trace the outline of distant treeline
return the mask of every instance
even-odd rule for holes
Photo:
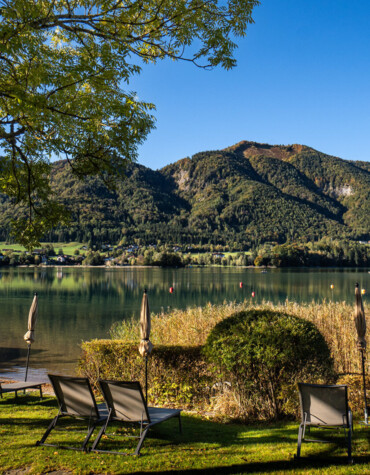
[[[295,244],[297,243],[272,246],[265,245],[258,250],[258,254],[254,261],[255,266],[274,266],[279,267],[302,266],[319,266],[326,267],[333,266],[356,267],[370,267],[370,245],[358,243],[351,241],[338,241],[324,240],[317,243]]]
[[[86,252],[76,250],[73,256],[65,256],[60,260],[64,250],[59,249],[57,257],[52,245],[48,245],[37,254],[6,252],[0,258],[0,265],[6,266],[25,265],[37,265],[43,263],[63,265],[111,265],[176,267],[213,265],[232,266],[264,266],[287,267],[301,266],[314,267],[318,266],[323,267],[370,267],[370,244],[357,242],[325,239],[315,243],[286,243],[281,245],[274,243],[268,243],[251,249],[247,252],[230,252],[230,249],[220,246],[206,245],[175,247],[168,245],[152,246],[135,246],[124,249],[120,247],[107,251],[103,251],[93,244]]]

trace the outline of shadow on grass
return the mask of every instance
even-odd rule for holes
[[[170,470],[171,474],[188,475],[201,475],[205,474],[226,475],[249,473],[267,473],[284,472],[284,473],[308,470],[314,469],[319,470],[327,469],[331,467],[335,468],[340,466],[349,468],[348,462],[346,457],[329,457],[325,459],[303,459],[299,461],[292,460],[288,461],[254,462],[242,464],[236,464],[228,466],[217,467],[202,469],[176,470]],[[355,457],[355,465],[364,465],[370,463],[370,456]],[[150,475],[157,475],[166,473],[162,471],[151,471]],[[135,472],[135,475],[147,475],[148,472]],[[368,467],[364,468],[364,473],[369,473],[366,471]]]
[[[232,445],[244,445],[250,443],[275,443],[277,439],[291,443],[297,432],[295,428],[287,428],[284,423],[250,425],[236,424],[228,424],[206,420],[186,414],[182,416],[183,432],[179,433],[177,420],[173,419],[154,427],[147,437],[151,439],[159,439],[172,441],[172,443],[191,444],[205,443],[214,444],[224,447]],[[57,414],[58,408],[55,397],[44,397],[41,401],[38,396],[23,394],[17,398],[6,395],[0,401],[0,409],[3,404],[5,411],[0,410],[0,422],[5,425],[9,424],[17,427],[26,426],[43,427],[47,426],[49,420]],[[47,417],[38,417],[37,411],[41,415],[44,409],[48,409]],[[63,418],[61,424],[68,424],[71,418]],[[27,411],[32,408],[34,410],[32,418],[28,416]],[[116,429],[120,424],[112,423],[109,427]],[[269,431],[268,437],[259,433]],[[55,408],[55,413],[49,410]]]
[[[58,406],[55,398],[44,396],[41,400],[39,395],[22,394],[20,393],[17,397],[5,394],[0,401],[0,424],[3,426],[9,425],[14,427],[15,429],[24,426],[37,428],[40,427],[44,427],[50,417],[50,410],[54,410],[53,415],[57,415]],[[48,411],[48,415],[46,419],[44,418],[37,417],[37,413],[46,409]],[[31,410],[36,416],[31,418],[26,414]]]
[[[297,439],[297,434],[298,426],[289,427],[285,424],[276,424],[267,423],[254,426],[241,424],[228,424],[204,420],[188,415],[182,415],[182,433],[179,432],[177,420],[173,419],[156,426],[149,432],[148,439],[166,440],[173,445],[182,445],[182,451],[188,443],[190,448],[195,445],[210,444],[216,445],[221,448],[226,448],[230,446],[245,446],[251,444],[273,444],[277,442],[290,444]],[[111,431],[120,427],[116,422],[108,426],[107,434]]]
[[[201,419],[192,415],[182,414],[183,432],[179,433],[177,420],[172,419],[154,427],[150,432],[150,439],[166,439],[185,444],[190,443],[194,444],[208,443],[226,447],[232,445],[262,444],[283,443],[297,443],[298,423],[281,421],[277,422],[262,422],[251,424],[224,423]],[[41,400],[36,396],[25,394],[17,398],[6,395],[0,402],[0,406],[8,406],[8,411],[0,411],[0,419],[3,424],[11,424],[16,426],[31,425],[44,427],[48,420],[55,416],[58,410],[57,402],[55,397],[45,397]],[[368,433],[368,429],[360,428],[355,431],[354,437],[363,435]],[[48,415],[44,417],[37,417],[37,412],[40,411],[40,416],[44,409],[48,409]],[[33,418],[27,417],[27,409],[34,409]],[[333,443],[344,438],[333,436]],[[109,427],[120,427],[119,423],[111,423]],[[71,418],[65,418],[64,421],[71,421]],[[17,408],[19,408],[19,417],[17,417]],[[23,418],[21,412],[25,413]],[[55,408],[55,412],[50,410]]]
[[[257,423],[253,425],[231,424],[210,421],[184,414],[182,418],[183,422],[183,433],[179,433],[177,420],[170,420],[155,427],[150,433],[144,445],[142,456],[149,457],[154,453],[158,454],[170,446],[173,454],[179,449],[185,458],[189,450],[189,456],[194,456],[194,451],[206,444],[212,450],[232,448],[238,461],[246,461],[236,464],[195,469],[175,470],[173,466],[170,473],[187,474],[223,474],[285,472],[305,471],[335,468],[341,466],[348,466],[347,458],[344,451],[337,456],[332,444],[324,451],[320,448],[319,456],[302,457],[299,461],[293,460],[297,439],[298,423],[285,422],[273,423]],[[52,418],[57,414],[57,406],[55,397],[45,398],[41,401],[39,397],[25,395],[17,399],[9,397],[0,401],[0,421],[3,426],[14,427],[14,437],[23,432],[22,427],[34,432],[35,438],[39,437],[44,431]],[[361,446],[361,453],[367,452],[370,434],[369,429],[365,428],[358,428],[354,434],[354,443],[359,442]],[[255,462],[256,453],[250,462],[249,456],[241,447],[260,446],[263,460]],[[364,474],[369,468],[370,456],[362,455],[357,456],[354,450],[354,459],[356,466],[364,465],[363,470]],[[284,446],[287,454],[287,446],[291,447],[292,460],[273,460],[281,458],[278,454]],[[121,445],[125,438],[123,433],[114,441],[103,440],[104,450],[108,444],[110,451],[117,442]],[[162,474],[167,470],[150,472],[154,474]],[[61,425],[68,424],[71,419],[66,418]],[[112,424],[112,429],[116,429],[120,425]],[[140,475],[148,472],[134,472]],[[338,438],[334,437],[332,442],[336,442]],[[33,413],[31,418],[29,412]],[[274,453],[276,447],[276,457]]]
[[[13,415],[16,410],[18,406],[20,411],[26,410],[28,406],[33,406],[38,409],[43,410],[41,408],[52,407],[58,408],[57,402],[55,397],[50,397],[45,395],[41,399],[38,391],[33,394],[29,393],[24,394],[20,390],[17,397],[11,393],[3,395],[3,398],[0,398],[0,409],[2,405],[6,410],[6,406],[12,405]]]

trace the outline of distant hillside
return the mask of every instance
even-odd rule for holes
[[[370,163],[345,160],[324,154],[306,146],[298,145],[282,146],[243,141],[224,150],[203,152],[176,162],[157,171],[135,164],[128,165],[126,179],[120,182],[115,190],[109,190],[98,178],[90,178],[82,182],[73,177],[66,163],[62,161],[55,163],[52,180],[56,194],[71,210],[72,221],[70,228],[56,229],[48,238],[52,240],[70,240],[106,242],[116,242],[123,239],[129,242],[136,238],[147,244],[156,242],[187,243],[237,243],[242,246],[268,241],[284,242],[288,240],[315,240],[326,237],[370,240],[369,196],[370,192]],[[0,196],[0,240],[6,239],[8,230],[7,222],[13,212],[5,198]]]

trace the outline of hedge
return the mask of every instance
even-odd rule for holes
[[[258,409],[258,404],[262,401],[252,401],[246,402],[238,391],[231,374],[227,376],[222,374],[220,366],[208,362],[204,353],[204,347],[200,346],[185,347],[156,345],[148,359],[148,397],[150,405],[160,405],[181,408],[209,414],[216,418],[249,421],[268,417],[266,411]],[[138,354],[138,344],[127,343],[122,340],[93,340],[82,343],[82,354],[79,364],[79,373],[88,377],[96,390],[98,390],[98,379],[137,380],[141,382],[144,391],[145,385],[145,360]],[[338,379],[337,384],[347,384],[349,388],[350,407],[358,416],[363,415],[362,379],[360,375],[343,375]],[[298,417],[298,393],[294,382],[289,389],[290,398],[284,406],[284,414]],[[366,380],[369,387],[370,381],[370,375]]]
[[[213,367],[206,362],[200,346],[191,347],[171,346],[155,346],[151,354],[148,358],[148,398],[150,406],[156,404],[189,409],[204,408],[209,404],[214,377],[212,372]],[[94,387],[98,388],[98,379],[109,379],[134,380],[140,381],[144,392],[145,384],[145,359],[139,355],[137,344],[127,343],[121,340],[93,340],[82,343],[82,354],[79,366],[79,373],[88,377]]]

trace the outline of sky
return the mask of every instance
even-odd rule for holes
[[[130,90],[136,91],[138,98],[156,104],[156,129],[151,132],[144,144],[139,147],[138,163],[153,169],[159,169],[166,165],[199,152],[222,149],[244,140],[273,144],[304,144],[331,155],[350,160],[370,161],[370,2],[366,0],[263,0],[253,13],[254,23],[248,27],[246,37],[238,40],[238,47],[234,54],[238,65],[227,72],[220,67],[209,71],[197,68],[188,62],[165,60],[153,65],[145,65],[141,73],[130,82]]]

